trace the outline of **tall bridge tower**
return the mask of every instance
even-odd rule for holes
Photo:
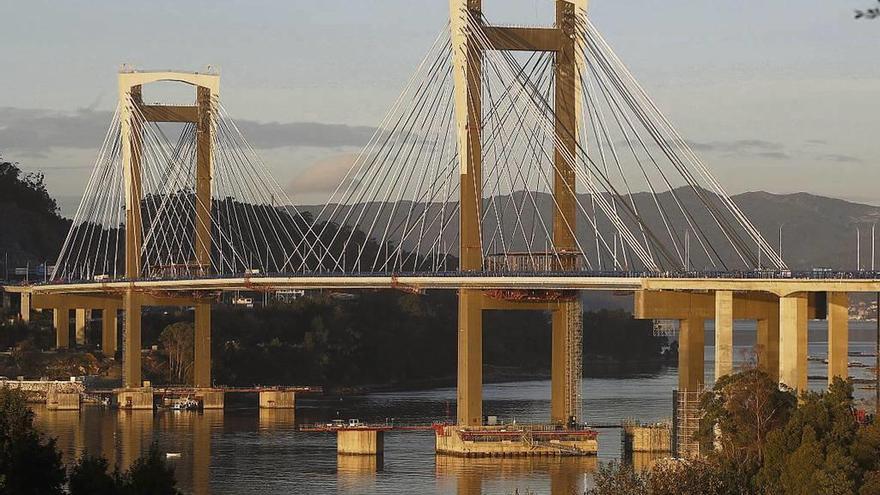
[[[572,269],[577,251],[576,234],[576,182],[572,162],[563,157],[577,155],[578,117],[581,113],[580,75],[584,62],[576,44],[581,37],[577,36],[578,13],[586,11],[588,0],[555,0],[556,20],[553,27],[514,27],[485,25],[481,0],[450,0],[455,116],[458,145],[461,208],[460,223],[460,267],[462,271],[482,271],[484,266],[481,225],[483,172],[482,167],[482,63],[484,50],[546,52],[555,53],[554,77],[555,89],[554,105],[556,148],[554,154],[553,197],[555,202],[551,248],[558,270]],[[489,294],[480,290],[460,289],[459,294],[458,329],[458,424],[462,426],[482,425],[482,318],[484,310],[552,310],[552,383],[551,422],[562,424],[580,419],[580,387],[582,331],[581,305],[578,294],[548,295],[544,300],[523,302],[516,294]],[[476,36],[486,36],[480,43]]]
[[[144,198],[142,163],[144,159],[144,127],[147,122],[193,123],[196,128],[196,169],[194,189],[193,234],[194,258],[186,269],[204,276],[209,274],[211,269],[212,193],[213,164],[215,152],[216,107],[219,96],[219,75],[213,74],[178,72],[143,72],[124,69],[118,74],[122,157],[125,201],[125,275],[128,280],[144,277],[144,213],[142,209]],[[141,308],[149,302],[142,294],[129,289],[123,294],[122,307],[124,313],[123,336],[123,386],[128,389],[141,387]],[[172,305],[195,306],[195,337],[193,385],[197,388],[211,387],[210,325],[211,303],[204,300],[191,300],[164,298],[164,303]],[[196,87],[195,105],[176,105],[148,104],[143,101],[142,90],[144,85],[162,81],[173,81]],[[155,269],[174,270],[174,267],[151,267]]]

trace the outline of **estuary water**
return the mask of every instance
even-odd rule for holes
[[[388,392],[346,397],[298,397],[296,411],[258,410],[256,396],[230,397],[224,411],[187,412],[125,412],[87,406],[79,412],[46,411],[42,406],[35,409],[38,427],[57,440],[67,463],[85,451],[103,455],[124,469],[155,441],[161,451],[181,454],[170,459],[183,492],[199,494],[272,494],[276,493],[353,494],[372,493],[395,494],[583,494],[600,462],[621,458],[620,429],[599,429],[599,458],[527,459],[461,459],[435,456],[433,432],[389,432],[385,438],[385,455],[381,459],[336,456],[334,434],[297,432],[296,425],[339,418],[373,422],[424,423],[454,419],[455,388],[439,388],[408,392]],[[672,417],[672,392],[677,382],[676,369],[668,369],[656,374],[621,378],[584,378],[583,385],[585,421],[598,425],[616,424],[631,417],[647,423]],[[545,380],[484,385],[484,411],[506,421],[533,422],[547,421],[549,414],[550,382]],[[825,365],[820,361],[827,353],[823,323],[811,330],[809,375],[825,375]],[[736,359],[742,363],[753,359],[754,326],[737,323]],[[711,383],[714,365],[711,338],[707,331],[706,364],[707,383]],[[874,342],[851,341],[850,352],[873,353]],[[873,357],[851,357],[851,362],[873,364]],[[867,333],[873,324],[853,322],[853,327]],[[868,377],[866,368],[851,368],[852,376]],[[632,461],[638,466],[647,465],[652,459],[639,456]],[[826,382],[814,378],[810,388],[822,389]],[[857,388],[857,395],[868,397],[872,392]]]

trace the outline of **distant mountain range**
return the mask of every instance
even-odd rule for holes
[[[857,227],[861,230],[861,267],[868,270],[871,265],[871,225],[880,221],[880,207],[850,202],[806,193],[776,194],[760,191],[734,195],[733,200],[774,248],[778,249],[780,226],[782,230],[782,256],[792,270],[807,270],[817,267],[851,270],[856,269]],[[380,208],[384,211],[382,218],[388,217],[388,212],[395,211],[392,226],[403,221],[410,210],[417,216],[427,207],[430,215],[441,207],[437,204],[417,204],[411,208],[410,202],[403,202],[394,209],[392,204],[372,203],[367,205],[363,218],[372,219]],[[634,193],[633,199],[649,229],[660,237],[666,230],[650,193]],[[693,216],[698,225],[713,225],[713,221],[692,190],[677,189],[678,199]],[[484,223],[484,230],[492,228],[498,220],[508,233],[520,230],[510,209],[499,212],[497,220],[488,202],[485,207],[489,213]],[[736,257],[732,248],[718,228],[707,229],[707,236],[723,258],[732,260]],[[677,208],[669,191],[658,195],[658,202],[664,206],[673,225],[685,225],[682,215],[676,216]],[[588,223],[585,218],[578,218],[579,236],[586,252],[595,247],[594,234],[586,229]],[[549,194],[537,194],[534,201],[544,217],[548,219],[552,204]],[[444,233],[444,238],[452,244],[456,240],[457,218]],[[695,269],[704,269],[696,253],[696,239],[691,237],[691,253]],[[522,231],[531,232],[534,215],[524,213]],[[321,206],[310,205],[299,208],[315,215],[321,210]],[[351,207],[340,206],[336,218],[340,220]],[[439,231],[435,228],[425,233],[424,238],[435,239]],[[611,240],[610,225],[599,229]],[[513,204],[520,204],[522,193],[514,193]],[[508,249],[522,249],[515,238]],[[380,222],[373,231],[381,233],[384,223]],[[581,204],[589,204],[589,196],[581,196]],[[505,204],[507,197],[497,199],[497,205]],[[637,227],[630,225],[632,231],[637,234]],[[880,270],[880,252],[877,266]],[[358,213],[363,205],[356,207]],[[405,245],[415,241],[411,238]]]

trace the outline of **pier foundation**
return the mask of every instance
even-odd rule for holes
[[[259,392],[259,407],[262,409],[295,409],[295,392],[279,390],[265,390]]]
[[[224,392],[222,390],[214,389],[196,389],[195,394],[195,398],[201,405],[203,410],[218,410],[224,408],[225,396]]]
[[[54,390],[49,390],[47,394],[46,406],[47,410],[58,411],[80,411],[80,394],[77,392],[61,392]]]
[[[384,430],[367,428],[357,428],[355,429],[339,429],[337,432],[337,453],[343,455],[382,455],[384,452]]]
[[[152,410],[154,407],[154,396],[152,387],[145,387],[141,388],[127,388],[114,390],[114,393],[118,407],[123,410]]]

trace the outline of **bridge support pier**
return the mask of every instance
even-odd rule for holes
[[[200,302],[195,305],[194,330],[194,386],[197,388],[208,388],[212,387],[211,370],[211,302]]]
[[[101,349],[103,354],[107,357],[113,357],[117,350],[117,326],[118,317],[116,307],[104,307],[102,311],[102,334]]]
[[[142,302],[139,294],[129,289],[123,296],[123,309],[124,313],[123,336],[123,387],[129,389],[142,387],[141,365],[141,349],[142,345],[141,332]]]
[[[715,291],[715,381],[733,372],[733,291]]]
[[[579,404],[581,395],[579,389],[581,382],[580,375],[582,371],[582,351],[581,353],[583,327],[582,320],[583,309],[581,299],[563,302],[552,313],[551,401],[551,422],[558,424],[566,424],[579,421],[580,412]]]
[[[77,346],[82,346],[86,344],[87,336],[87,317],[91,311],[90,309],[80,308],[75,308],[75,342]]]
[[[58,307],[53,309],[53,321],[56,332],[56,348],[61,349],[65,349],[69,347],[69,327],[70,321],[69,308],[65,307]]]
[[[827,314],[828,320],[828,380],[829,386],[835,377],[840,377],[844,379],[848,378],[848,350],[849,340],[848,335],[849,311],[849,297],[847,292],[829,292],[828,297],[828,310]]]
[[[780,333],[779,318],[779,305],[777,301],[773,306],[772,310],[767,313],[765,318],[761,318],[757,320],[757,343],[756,348],[758,368],[764,371],[774,381],[779,382],[779,337]]]
[[[779,381],[800,393],[807,390],[807,353],[808,337],[807,333],[808,311],[808,298],[806,293],[798,293],[780,297],[780,331],[779,348],[780,352],[779,373]]]
[[[31,318],[31,294],[27,292],[20,292],[20,311],[19,315],[22,322],[29,323]]]
[[[461,289],[459,293],[458,332],[458,369],[457,392],[457,410],[458,424],[464,426],[478,426],[482,424],[482,303],[483,295],[481,291]]]

